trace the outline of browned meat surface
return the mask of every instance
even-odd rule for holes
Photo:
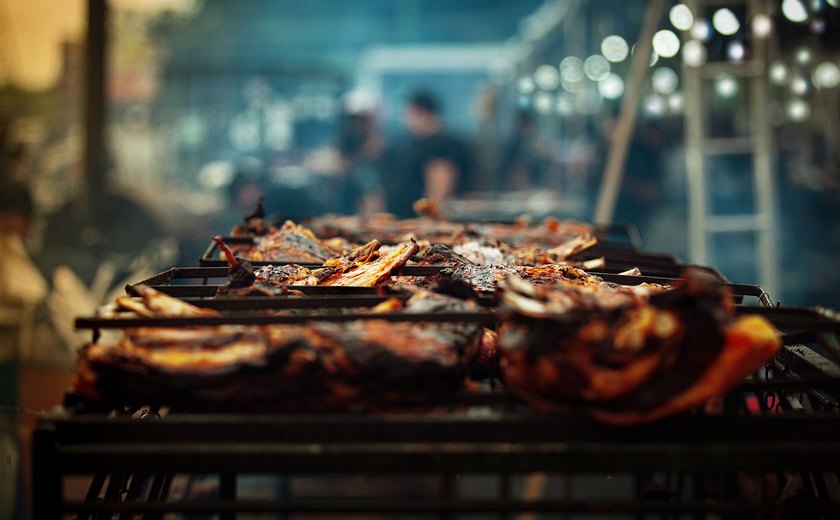
[[[376,240],[354,250],[346,256],[333,258],[324,263],[325,267],[311,270],[297,265],[270,266],[262,266],[255,271],[256,284],[271,287],[291,285],[312,285],[370,287],[387,282],[391,276],[399,273],[406,263],[419,249],[415,241],[400,244],[381,256],[378,250],[380,245]]]
[[[502,298],[508,313],[500,328],[498,343],[503,355],[501,364],[505,385],[536,411],[545,411],[581,407],[600,420],[618,423],[635,423],[651,421],[696,407],[732,388],[770,359],[780,346],[777,332],[765,319],[754,316],[735,319],[731,297],[723,286],[700,271],[687,271],[679,288],[646,298],[608,298],[586,280],[581,284],[536,287],[520,280],[502,283]]]
[[[260,261],[310,263],[322,263],[337,253],[329,249],[323,244],[316,237],[310,230],[291,221],[286,221],[281,227],[262,237],[256,237],[254,246],[239,253],[249,260]]]
[[[476,348],[481,328],[473,325],[395,322],[364,320],[351,323],[314,322],[308,325],[234,326],[127,330],[122,340],[114,344],[94,343],[80,351],[76,393],[101,406],[164,405],[192,411],[288,411],[303,412],[357,409],[400,408],[432,404],[458,390],[463,384],[466,371],[463,354]],[[469,304],[424,291],[388,311],[423,312],[438,308],[465,310]],[[149,292],[134,306],[141,315],[151,315],[153,307],[180,315],[199,315],[205,312],[190,306],[157,292]]]

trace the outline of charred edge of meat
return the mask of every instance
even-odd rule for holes
[[[228,281],[217,290],[217,295],[225,295],[236,289],[251,287],[254,283],[256,279],[254,267],[247,261],[243,259],[236,259],[229,247],[217,236],[212,238],[224,254],[229,264],[228,273]]]
[[[260,196],[257,202],[255,207],[248,213],[244,217],[243,221],[246,225],[257,219],[263,220],[266,215],[264,205],[264,197]]]
[[[414,256],[412,259],[422,265],[448,265],[458,263],[471,263],[468,259],[459,254],[454,252],[450,246],[444,244],[436,243],[430,246],[424,251]]]

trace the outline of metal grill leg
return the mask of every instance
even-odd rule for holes
[[[57,455],[53,430],[38,429],[34,432],[32,448],[32,517],[41,520],[56,520],[61,518],[61,505],[63,501],[62,476],[58,470]]]
[[[85,497],[84,502],[89,503],[95,502],[99,500],[99,494],[100,494],[106,478],[107,474],[99,473],[94,475]],[[88,520],[90,516],[89,513],[80,513],[76,518],[76,520]]]
[[[228,473],[220,473],[219,490],[220,499],[226,502],[235,502],[237,494],[236,483],[236,474]],[[220,514],[220,520],[235,520],[236,514],[235,512]]]

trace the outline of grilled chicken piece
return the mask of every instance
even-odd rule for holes
[[[603,293],[593,297],[589,285],[577,286],[537,287],[522,281],[507,281],[502,284],[502,300],[508,313],[500,326],[498,344],[502,353],[501,367],[506,386],[535,410],[544,412],[581,406],[599,420],[616,423],[638,423],[652,421],[699,406],[736,385],[770,359],[781,347],[777,331],[763,318],[755,316],[735,319],[732,299],[724,286],[701,271],[687,270],[679,287],[647,298],[621,299],[604,298]]]
[[[256,411],[306,411],[392,408],[431,404],[462,387],[466,372],[464,352],[476,349],[480,330],[479,326],[466,324],[435,324],[366,320],[350,323],[314,322],[308,325],[228,326],[164,329],[134,329],[126,331],[123,340],[114,345],[90,344],[80,352],[75,388],[78,394],[104,406],[161,405],[197,411],[227,410]],[[393,307],[391,312],[425,312],[434,309],[466,310],[471,304],[422,291]],[[180,306],[192,306],[161,294],[158,309],[171,309],[179,315],[197,315],[201,309],[185,312]]]

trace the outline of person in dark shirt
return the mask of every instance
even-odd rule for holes
[[[397,167],[390,177],[382,178],[388,201],[388,210],[400,216],[411,216],[413,202],[423,196],[439,203],[455,195],[463,192],[469,184],[472,165],[472,155],[467,145],[458,138],[445,131],[438,101],[433,95],[423,91],[415,93],[411,98],[404,113],[404,121],[410,137],[394,159]]]

